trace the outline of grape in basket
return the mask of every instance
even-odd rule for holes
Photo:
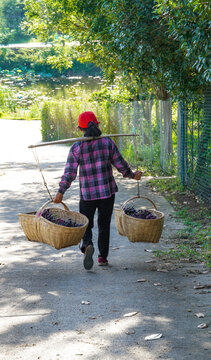
[[[152,214],[152,212],[146,209],[144,210],[136,210],[133,206],[131,207],[123,208],[124,211],[126,215],[136,218],[143,219],[156,219],[156,216]]]
[[[50,209],[44,209],[42,213],[42,217],[43,217],[47,220],[52,222],[58,225],[69,227],[79,227],[83,225],[81,224],[79,224],[71,220],[70,218],[66,220],[64,220],[60,218],[56,217],[52,214]]]

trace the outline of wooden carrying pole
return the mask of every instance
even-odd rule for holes
[[[73,138],[61,140],[46,142],[45,142],[38,144],[33,145],[29,145],[28,148],[34,148],[44,146],[59,144],[71,143],[72,142],[81,141],[94,140],[99,139],[105,137],[114,137],[131,136],[138,136],[140,135],[132,134],[108,134],[110,135],[105,135],[97,137],[87,137]]]

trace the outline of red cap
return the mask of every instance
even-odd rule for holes
[[[92,121],[97,124],[99,124],[99,122],[98,122],[96,117],[94,113],[90,111],[86,111],[79,115],[78,120],[78,126],[85,129],[88,127],[88,123]]]

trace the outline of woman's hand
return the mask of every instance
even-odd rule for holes
[[[63,198],[63,194],[62,194],[58,192],[57,193],[54,199],[53,200],[54,203],[61,203]]]
[[[143,173],[140,171],[135,171],[134,175],[135,173],[134,180],[140,180]]]

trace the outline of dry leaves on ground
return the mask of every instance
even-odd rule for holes
[[[147,341],[160,339],[163,335],[160,333],[156,333],[158,334],[152,334],[145,337],[145,341],[146,339]]]

